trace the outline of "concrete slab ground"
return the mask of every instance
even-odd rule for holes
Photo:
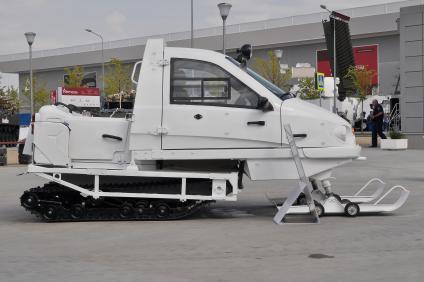
[[[412,150],[398,152],[364,149],[362,154],[369,158],[365,161],[357,161],[335,169],[334,189],[341,194],[352,194],[371,177],[382,177],[389,185],[402,184],[412,192],[406,205],[392,214],[346,218],[342,216],[323,217],[319,225],[302,225],[277,226],[271,220],[275,210],[267,201],[264,193],[285,196],[294,181],[281,181],[245,182],[245,189],[236,203],[216,203],[209,212],[186,220],[163,222],[94,222],[72,223],[42,223],[19,206],[19,195],[28,188],[42,184],[41,180],[34,176],[15,176],[26,169],[21,166],[0,167],[0,281],[404,281],[424,281],[424,151]]]

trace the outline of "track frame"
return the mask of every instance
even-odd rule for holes
[[[236,201],[239,190],[238,187],[238,171],[214,173],[208,172],[184,171],[153,170],[145,171],[128,169],[124,170],[83,169],[67,168],[52,168],[29,164],[27,172],[35,174],[50,181],[54,182],[79,192],[85,196],[90,196],[96,199],[103,197],[138,198],[176,199],[184,202],[187,200],[194,200],[211,201],[215,200]],[[167,178],[177,178],[181,179],[181,188],[180,193],[170,194],[142,193],[131,193],[124,190],[121,192],[105,192],[101,190],[100,183],[101,176],[142,177]],[[207,179],[212,180],[212,184],[211,195],[190,195],[186,193],[186,187],[187,179]],[[93,176],[93,191],[62,179],[62,174],[71,174],[88,175]],[[232,184],[232,193],[226,195],[227,181]]]

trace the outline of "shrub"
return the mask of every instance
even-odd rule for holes
[[[394,130],[393,130],[389,132],[389,135],[391,139],[402,139],[404,138],[404,134],[401,133],[401,132]]]

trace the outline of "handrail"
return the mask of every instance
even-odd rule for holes
[[[136,81],[135,78],[135,74],[137,67],[137,66],[142,64],[142,61],[137,61],[139,62],[136,62],[133,68],[131,76],[131,81],[135,84],[137,85],[138,83],[137,79]],[[140,69],[141,71],[141,68]]]
[[[367,188],[371,183],[375,182],[379,182],[378,188],[377,189],[371,196],[371,197],[375,197],[382,193],[382,189],[383,191],[386,184],[386,183],[381,180],[382,179],[376,178],[372,178],[374,179],[369,180],[362,188],[358,190],[356,194],[353,196],[359,196],[361,192]]]
[[[389,123],[389,128],[390,126],[394,129],[398,130],[400,129],[399,127],[401,116],[399,109],[399,104],[395,104],[395,105],[392,110],[390,114]]]

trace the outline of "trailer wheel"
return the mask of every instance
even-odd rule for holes
[[[351,202],[347,204],[346,205],[344,211],[346,216],[351,217],[355,217],[359,214],[360,210],[358,204]]]
[[[53,205],[50,205],[45,208],[43,213],[43,217],[48,220],[52,220],[56,219],[56,218],[58,214],[58,207]]]
[[[133,213],[133,208],[129,203],[125,203],[121,206],[120,211],[120,217],[122,218],[126,218],[130,217]]]
[[[300,205],[305,205],[307,204],[306,197],[304,194],[305,193],[301,193],[298,197],[297,200],[297,204]]]
[[[26,208],[30,208],[29,209],[33,208],[37,206],[39,202],[38,196],[34,193],[26,193],[22,196],[21,201],[22,205]]]
[[[85,208],[80,204],[74,204],[71,209],[71,213],[70,213],[72,218],[74,219],[78,219],[83,218],[86,212]]]
[[[314,201],[315,206],[315,210],[318,216],[320,217],[324,215],[325,214],[325,210],[323,206],[319,203],[316,201]]]

